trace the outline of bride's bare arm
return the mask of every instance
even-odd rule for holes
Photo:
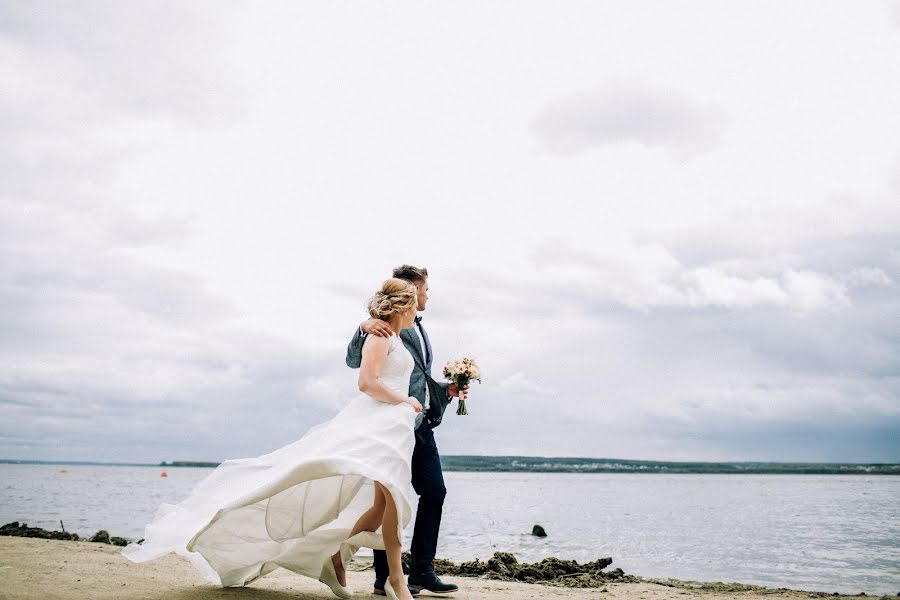
[[[373,334],[382,337],[389,337],[393,332],[387,322],[381,319],[376,319],[369,319],[361,323],[359,327],[360,331],[366,334]]]
[[[387,356],[391,338],[384,337],[370,336],[363,348],[362,357],[358,382],[359,390],[369,396],[379,401],[391,404],[409,403],[419,413],[422,409],[421,404],[413,399],[397,394],[385,386],[380,378],[381,371]]]

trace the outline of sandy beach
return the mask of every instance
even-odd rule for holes
[[[255,600],[318,599],[326,600],[334,597],[322,584],[282,569],[275,572],[245,588],[223,588],[207,583],[186,559],[172,555],[145,564],[134,564],[120,555],[121,548],[106,544],[11,537],[0,537],[0,599],[133,599],[202,600],[224,598],[247,598]],[[806,598],[826,595],[799,591],[757,589],[732,592],[701,587],[674,587],[652,583],[611,583],[601,589],[575,589],[462,577],[445,577],[460,586],[460,591],[450,597],[462,600],[498,600],[558,598],[583,599],[673,600],[693,596],[709,599],[720,598]],[[349,582],[359,598],[376,598],[371,594],[373,573],[368,570],[349,572]],[[424,592],[420,597],[433,597]]]

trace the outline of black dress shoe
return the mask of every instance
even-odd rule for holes
[[[439,594],[450,593],[458,591],[458,586],[455,584],[442,582],[437,576],[434,571],[430,571],[422,574],[410,574],[408,578],[408,582],[410,589],[422,590],[423,589]]]
[[[374,587],[373,594],[381,596],[386,596],[386,591],[385,593],[384,586],[385,582],[381,580],[376,579],[374,583]],[[410,595],[415,596],[419,594],[419,589],[409,586]]]

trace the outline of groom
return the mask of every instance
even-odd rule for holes
[[[408,583],[411,593],[415,594],[424,589],[436,593],[450,593],[458,590],[458,585],[442,582],[435,573],[432,563],[435,556],[443,503],[446,492],[439,455],[432,430],[440,424],[445,410],[452,397],[459,395],[458,385],[434,381],[431,377],[433,354],[429,339],[421,323],[422,317],[417,315],[413,327],[402,331],[399,336],[414,358],[414,367],[410,379],[409,395],[417,398],[422,405],[424,417],[415,430],[415,446],[411,462],[412,484],[419,497],[418,508],[410,552],[411,556]],[[366,335],[390,336],[392,330],[384,321],[372,319],[362,323],[348,346],[346,362],[350,368],[360,368],[362,349]],[[420,313],[425,310],[428,297],[427,269],[404,265],[393,270],[393,277],[403,279],[415,285],[417,289],[417,309]],[[383,550],[374,550],[374,564],[376,576],[374,594],[385,595],[384,586],[389,572],[386,554]]]

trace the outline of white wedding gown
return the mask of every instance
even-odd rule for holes
[[[260,457],[225,461],[194,488],[188,498],[175,505],[163,504],[145,530],[144,543],[128,545],[122,553],[134,562],[144,562],[172,552],[188,557],[212,582],[227,586],[244,585],[280,567],[317,579],[325,560],[340,548],[345,565],[360,546],[384,549],[381,530],[348,535],[360,515],[374,504],[374,480],[386,485],[397,506],[400,535],[410,520],[416,496],[411,484],[411,461],[414,445],[415,411],[407,404],[387,404],[361,394],[329,421],[309,429],[300,440]],[[380,376],[383,383],[396,393],[407,397],[413,358],[396,335],[390,338],[390,348]]]

